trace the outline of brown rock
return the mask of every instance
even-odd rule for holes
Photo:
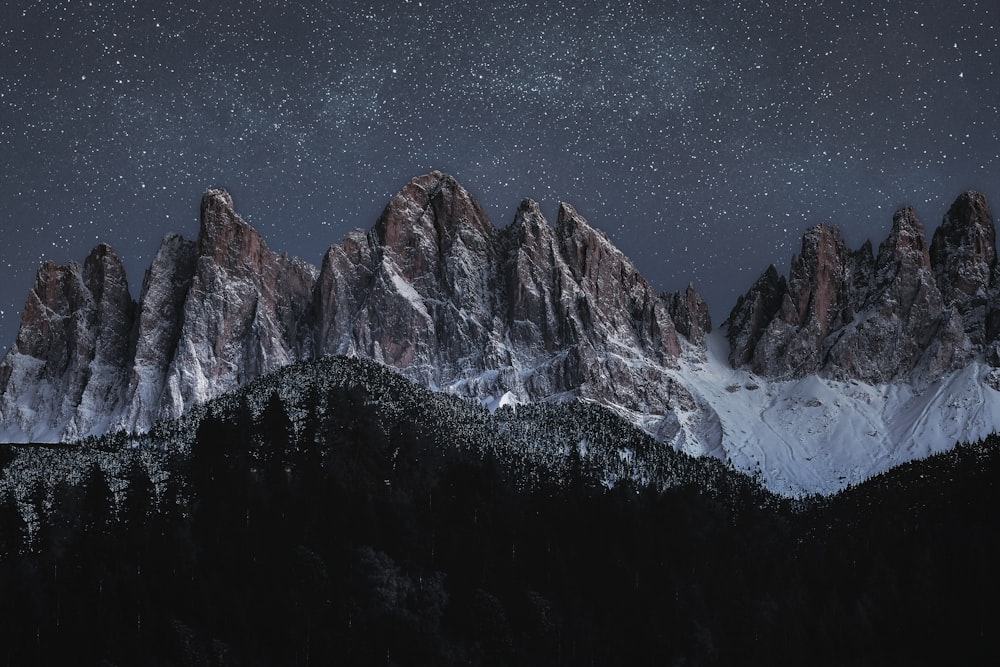
[[[689,284],[684,293],[676,292],[664,298],[668,300],[668,310],[678,332],[683,335],[691,342],[700,345],[704,343],[704,336],[712,331],[712,325],[708,305],[700,295],[694,290],[693,285]]]
[[[62,267],[47,261],[39,271],[23,312],[17,340],[0,365],[0,410],[5,424],[21,429],[27,438],[44,440],[78,437],[105,423],[107,416],[118,412],[122,406],[134,307],[121,262],[109,246],[101,244],[89,254],[82,267],[74,262]]]
[[[945,304],[956,307],[962,317],[964,329],[974,343],[981,344],[987,340],[987,320],[993,278],[997,268],[996,235],[991,209],[985,197],[977,192],[967,192],[956,198],[934,235],[930,249],[930,256],[935,278]]]
[[[740,296],[724,325],[730,345],[730,363],[735,367],[741,367],[751,362],[757,345],[764,331],[777,315],[787,291],[787,284],[785,278],[779,275],[774,266],[770,265],[754,284],[746,294]]]
[[[169,368],[160,413],[170,417],[178,416],[192,405],[234,389],[259,376],[299,359],[311,357],[312,331],[309,311],[316,270],[305,262],[272,252],[257,232],[236,214],[230,194],[221,190],[210,190],[203,196],[195,272],[184,303],[182,327],[176,353]]]

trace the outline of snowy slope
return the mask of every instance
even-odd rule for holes
[[[731,368],[727,362],[728,347],[724,331],[718,330],[707,337],[707,355],[686,354],[675,376],[695,395],[699,409],[678,413],[680,428],[670,441],[673,446],[695,455],[715,455],[750,473],[759,471],[767,487],[782,494],[831,493],[904,462],[954,447],[955,442],[978,439],[1000,428],[1000,392],[993,390],[986,381],[992,369],[980,360],[933,381],[873,385],[858,381],[841,382],[814,376],[788,382],[763,379],[750,372]]]

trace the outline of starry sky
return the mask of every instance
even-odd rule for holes
[[[319,264],[326,248],[354,228],[370,228],[389,198],[412,177],[436,168],[452,174],[477,196],[498,228],[508,225],[521,198],[532,197],[553,222],[559,201],[567,201],[616,242],[658,291],[682,290],[690,281],[708,299],[716,324],[770,262],[784,272],[805,228],[821,222],[838,224],[851,247],[885,238],[897,207],[911,203],[931,231],[960,191],[973,188],[1000,202],[1000,3],[995,0],[844,0],[547,2],[422,0],[380,2],[0,0],[0,350],[13,342],[24,301],[41,261],[81,261],[97,242],[109,242],[124,259],[134,297],[163,235],[173,231],[195,239],[200,195],[209,187],[229,188],[242,215],[263,233],[271,247]]]

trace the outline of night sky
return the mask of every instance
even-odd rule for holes
[[[820,222],[838,224],[852,247],[887,235],[893,209],[912,203],[930,231],[960,191],[977,188],[1000,208],[1000,3],[995,0],[623,2],[262,2],[0,1],[0,350],[13,342],[23,302],[42,260],[81,261],[98,241],[109,242],[125,260],[134,296],[162,237],[171,230],[195,239],[200,195],[210,186],[230,188],[240,213],[263,233],[271,247],[319,264],[325,249],[355,227],[370,228],[389,198],[412,177],[435,168],[451,173],[480,199],[497,228],[508,225],[521,198],[535,198],[553,222],[559,200],[569,202],[615,241],[659,291],[674,291],[691,282],[708,299],[717,324],[769,262],[784,272],[805,228]]]

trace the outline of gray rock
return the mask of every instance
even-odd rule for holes
[[[700,345],[704,342],[704,336],[712,331],[711,319],[707,304],[690,283],[683,294],[679,291],[664,297],[668,302],[668,310],[678,332],[684,336],[693,343]]]
[[[989,207],[982,195],[967,192],[956,200],[928,248],[923,227],[912,208],[902,208],[894,214],[892,230],[873,258],[870,242],[853,252],[846,249],[837,229],[820,225],[805,232],[801,254],[793,258],[786,288],[772,267],[738,303],[727,321],[731,364],[748,367],[766,377],[799,378],[816,372],[837,379],[855,379],[882,384],[915,373],[937,376],[963,366],[1000,333],[1000,318],[993,306],[997,267],[994,229]]]
[[[122,410],[126,380],[124,362],[128,357],[134,310],[122,263],[109,246],[101,244],[89,254],[82,267],[74,262],[62,267],[48,261],[40,268],[24,309],[16,341],[0,364],[0,418],[11,436],[19,434],[26,440],[52,440],[61,437],[71,438],[108,428],[109,420]]]

